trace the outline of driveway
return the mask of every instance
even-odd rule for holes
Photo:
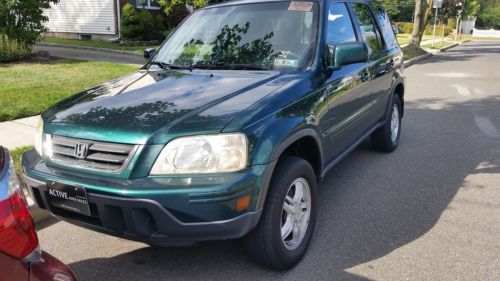
[[[320,184],[317,226],[310,249],[302,262],[290,272],[273,272],[254,265],[244,254],[238,241],[207,242],[191,248],[152,248],[146,245],[96,233],[62,222],[48,221],[41,225],[39,235],[43,249],[62,259],[72,267],[81,280],[367,280],[500,280],[500,65],[500,42],[482,41],[468,43],[420,62],[407,70],[406,107],[400,146],[396,152],[389,154],[373,152],[366,142],[335,167]]]
[[[81,49],[69,47],[64,47],[39,45],[35,45],[34,48],[37,51],[46,51],[52,56],[71,59],[73,59],[103,61],[118,63],[138,65],[143,65],[145,62],[144,58],[138,55],[104,51],[85,49]]]

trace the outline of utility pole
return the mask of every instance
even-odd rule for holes
[[[435,16],[433,29],[432,38],[432,45],[430,46],[434,47],[435,33],[436,28],[437,20],[438,9],[442,7],[442,4],[443,0],[436,0],[434,1],[433,2],[433,8],[435,8]]]

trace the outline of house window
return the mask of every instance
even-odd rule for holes
[[[137,0],[133,1],[130,1],[133,5],[134,3],[136,8],[153,9],[160,9],[161,7],[159,3],[157,1],[153,0]]]

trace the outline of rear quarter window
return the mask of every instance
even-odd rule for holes
[[[376,20],[381,30],[382,35],[387,47],[392,48],[398,44],[392,28],[390,20],[384,8],[382,3],[378,1],[368,1],[369,5]]]

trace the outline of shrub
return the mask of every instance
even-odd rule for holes
[[[435,36],[443,36],[443,28],[442,24],[437,24],[436,27],[436,31]],[[433,25],[429,24],[427,24],[425,28],[424,34],[427,35],[432,35],[433,29]],[[446,36],[452,33],[453,33],[453,28],[452,30],[449,26],[445,26],[444,31],[444,36]]]
[[[411,34],[412,32],[413,27],[413,23],[411,22],[398,22],[397,24],[398,32],[400,33]]]
[[[167,20],[167,24],[169,29],[172,29],[178,26],[183,19],[189,15],[189,12],[184,5],[176,5],[169,8],[172,10],[168,13]]]
[[[23,59],[27,57],[31,54],[31,48],[29,44],[20,42],[14,39],[10,39],[4,34],[0,34],[0,63],[4,63],[16,61]]]
[[[447,25],[449,27],[452,29],[455,29],[456,27],[457,22],[455,18],[448,18]]]
[[[121,21],[121,37],[126,40],[138,41],[142,39],[143,28],[140,23],[139,17],[133,5],[128,2],[123,8],[122,12]]]
[[[164,19],[160,14],[153,18],[153,15],[145,9],[142,9],[138,12],[134,7],[134,6],[128,3],[123,8],[121,25],[122,23],[121,35],[122,39],[126,40],[137,41],[142,41],[161,40],[165,38],[162,32],[164,28],[164,24],[163,23]]]
[[[24,1],[0,0],[0,62],[19,60],[29,55],[31,51],[31,46],[38,41],[42,32],[47,31],[43,23],[47,21],[48,17],[44,14],[44,10],[50,9],[51,5],[56,3],[60,0],[36,0]]]

